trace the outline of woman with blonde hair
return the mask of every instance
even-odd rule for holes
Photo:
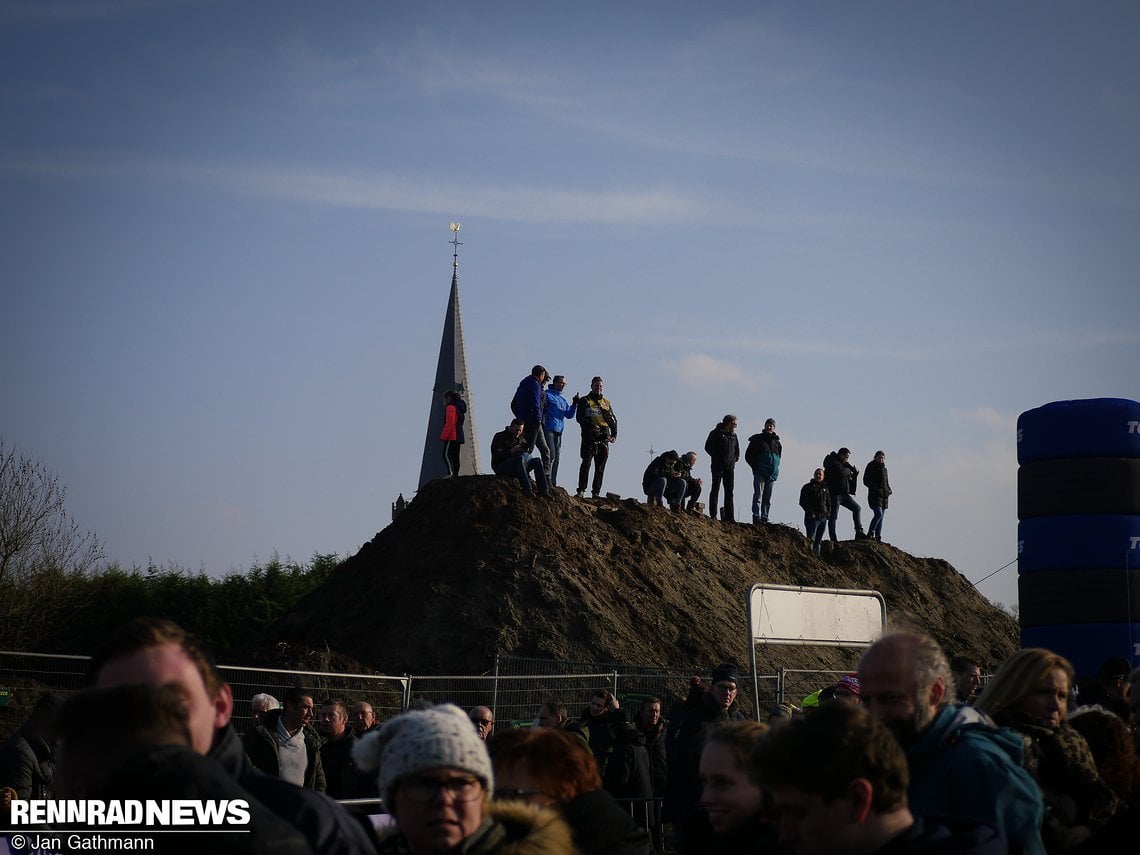
[[[1090,838],[1122,805],[1098,774],[1091,752],[1085,739],[1067,723],[1069,697],[1074,678],[1074,669],[1067,659],[1043,648],[1025,648],[1007,659],[989,681],[975,703],[975,708],[992,716],[996,723],[1019,731],[1024,742],[1026,766],[1036,779],[1043,792],[1046,810],[1042,838],[1049,853],[1065,851]]]

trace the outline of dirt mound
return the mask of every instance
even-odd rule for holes
[[[801,532],[788,526],[729,524],[650,507],[630,498],[621,502],[577,500],[558,490],[549,499],[525,499],[515,482],[486,475],[429,482],[396,520],[333,572],[327,584],[300,601],[279,626],[280,641],[334,652],[385,674],[481,674],[490,671],[496,653],[586,662],[623,662],[682,669],[705,668],[726,658],[748,663],[747,591],[757,582],[823,587],[874,589],[884,594],[890,624],[920,628],[934,636],[951,655],[961,653],[994,665],[1018,648],[1016,621],[986,600],[944,560],[916,558],[885,543],[845,541],[816,559]],[[811,668],[834,663],[834,653],[783,647],[767,651],[768,665]]]

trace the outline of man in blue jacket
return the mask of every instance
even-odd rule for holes
[[[928,855],[934,853],[965,855],[1005,855],[1008,843],[993,826],[970,820],[933,818],[925,819],[907,804],[908,765],[905,753],[889,731],[860,707],[835,703],[822,705],[817,712],[795,719],[762,739],[751,757],[751,771],[771,790],[774,806],[780,811],[779,840],[803,855]]]
[[[868,649],[857,667],[863,705],[892,731],[906,751],[910,776],[908,795],[910,807],[916,814],[970,819],[994,825],[1008,840],[1013,850],[1032,855],[1044,855],[1040,830],[1044,812],[1042,792],[1022,763],[1023,749],[1019,736],[1009,729],[996,727],[986,716],[969,707],[955,707],[949,663],[937,643],[927,636],[904,632],[887,634]]]
[[[521,380],[511,403],[511,410],[515,417],[524,424],[523,436],[525,440],[528,454],[532,453],[537,445],[539,451],[546,480],[550,481],[551,469],[551,456],[543,430],[543,419],[546,397],[543,387],[549,377],[543,365],[534,365],[529,375]]]
[[[574,418],[578,401],[577,394],[569,404],[562,393],[567,384],[564,375],[555,375],[545,393],[545,407],[543,415],[543,432],[550,455],[551,461],[548,481],[551,486],[556,486],[565,419]]]

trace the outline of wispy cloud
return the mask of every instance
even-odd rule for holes
[[[68,179],[101,179],[174,182],[220,189],[243,195],[338,207],[447,214],[462,211],[464,215],[523,222],[604,224],[682,222],[706,217],[711,206],[698,198],[669,188],[632,188],[621,190],[571,190],[549,187],[444,183],[375,171],[332,170],[222,166],[166,161],[101,162],[84,160],[12,159],[0,159],[0,169],[14,173]]]
[[[965,421],[976,423],[993,430],[1003,432],[1012,437],[1016,424],[1017,416],[1013,413],[1002,413],[990,407],[980,407],[974,410],[962,411],[955,411],[953,414],[955,418]]]
[[[743,390],[755,390],[769,382],[771,378],[729,361],[718,359],[703,353],[690,353],[677,360],[665,360],[664,367],[682,383],[694,388],[703,389],[710,387],[732,386]]]

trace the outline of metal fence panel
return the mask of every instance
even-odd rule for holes
[[[686,699],[692,675],[702,673],[702,669],[670,669],[632,664],[576,662],[497,656],[494,674],[479,676],[414,675],[394,676],[274,669],[219,665],[221,676],[232,687],[235,701],[233,720],[238,732],[244,732],[250,722],[250,701],[253,695],[264,691],[280,699],[292,685],[306,688],[317,703],[326,698],[341,698],[349,705],[366,700],[382,722],[417,702],[439,703],[451,702],[467,710],[482,704],[493,709],[499,729],[531,725],[540,704],[551,700],[565,704],[572,720],[583,714],[592,693],[601,687],[614,693],[632,719],[643,699],[661,697],[666,713],[672,702]],[[65,696],[86,686],[89,657],[0,651],[0,738],[8,735],[27,719],[38,695],[48,690]],[[853,670],[858,658],[848,662],[839,656],[831,669],[784,670],[757,675],[760,720],[766,720],[771,707],[784,699],[798,705],[807,694],[836,682],[838,677]],[[753,716],[751,676],[742,670],[737,700],[746,716]]]

